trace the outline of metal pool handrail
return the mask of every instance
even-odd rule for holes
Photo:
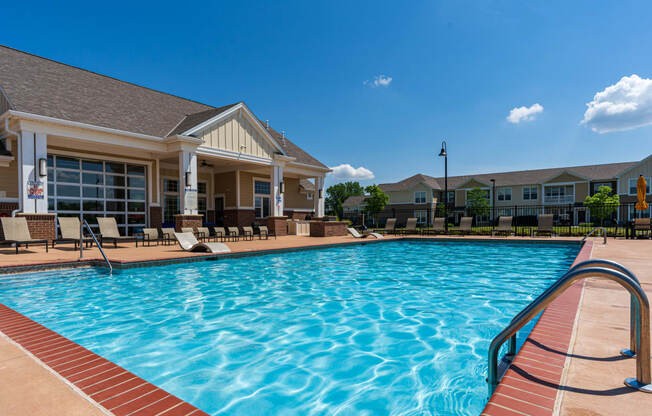
[[[514,335],[549,304],[559,296],[575,282],[588,277],[601,278],[617,282],[631,294],[635,302],[638,315],[636,328],[636,378],[626,378],[625,385],[646,392],[652,393],[652,377],[650,365],[650,325],[649,302],[645,293],[637,282],[619,271],[611,269],[598,267],[588,267],[586,268],[574,268],[569,271],[550,287],[547,291],[521,311],[514,320],[493,339],[490,345],[488,355],[488,381],[489,396],[492,395],[498,383],[498,353],[502,344]]]
[[[80,230],[80,240],[79,244],[80,248],[80,259],[84,258],[83,257],[83,239],[84,241],[83,229],[85,225],[88,231],[102,255],[107,265],[108,265],[110,274],[112,274],[112,266],[110,262],[105,254],[101,245],[98,241],[95,235],[85,219],[81,221]]]
[[[603,244],[607,245],[607,232],[605,227],[595,227],[585,235],[581,241],[583,242],[597,230],[602,230],[603,237],[604,239]]]

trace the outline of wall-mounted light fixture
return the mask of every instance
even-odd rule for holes
[[[319,198],[320,199],[324,198],[323,197],[323,190],[321,189],[319,189],[319,194],[318,192]]]
[[[189,172],[185,172],[185,185],[186,187],[190,187],[191,185],[191,172],[187,171]]]
[[[44,158],[40,158],[39,161],[39,175],[40,177],[44,177],[47,176],[47,160]]]
[[[281,183],[280,181],[279,188],[279,193],[283,194],[285,190],[285,185],[283,181]]]

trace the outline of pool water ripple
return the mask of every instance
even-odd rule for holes
[[[404,241],[127,270],[110,276],[100,270],[82,269],[0,277],[0,301],[213,415],[436,415],[479,414],[486,400],[486,355],[491,338],[501,330],[517,312],[568,269],[580,247],[575,245],[409,242]]]

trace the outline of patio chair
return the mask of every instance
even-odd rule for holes
[[[460,221],[460,223],[459,227],[457,231],[462,235],[466,234],[470,234],[472,231],[472,227],[473,217],[462,217]]]
[[[274,236],[275,240],[277,238],[275,232],[271,232],[269,231],[267,226],[259,226],[259,239],[263,239],[262,238],[264,234],[266,240],[267,238],[268,240],[269,236]]]
[[[208,227],[197,227],[197,231],[196,233],[199,237],[200,240],[205,241],[210,241],[210,231]]]
[[[512,228],[513,216],[499,216],[499,222],[498,227],[492,230],[492,237],[496,234],[503,234],[507,236],[514,234]]]
[[[385,234],[396,233],[395,229],[396,223],[396,218],[388,218],[386,222],[384,230],[380,230],[380,233]]]
[[[641,232],[650,236],[652,228],[651,225],[651,219],[649,218],[635,218],[634,221],[634,235],[635,239],[638,235],[640,231]]]
[[[442,217],[438,217],[434,219],[433,228],[431,229],[422,230],[422,234],[436,234],[440,233],[445,232],[445,219]]]
[[[239,228],[237,227],[226,227],[228,228],[228,232],[227,236],[235,241],[238,241],[240,237]]]
[[[26,218],[22,217],[2,217],[1,220],[5,239],[4,242],[16,244],[15,245],[17,255],[20,244],[28,248],[29,244],[41,243],[45,243],[46,252],[48,252],[48,239],[32,239],[29,230]]]
[[[376,238],[377,239],[382,239],[385,237],[377,233],[373,232],[360,234],[355,228],[350,227],[346,230],[355,238],[367,238],[368,236],[372,236]]]
[[[167,245],[171,244],[174,238],[175,229],[173,228],[161,228],[161,233],[162,241]]]
[[[151,244],[151,242],[155,242],[157,246],[161,240],[158,229],[156,228],[143,228],[141,232],[134,235],[136,237],[141,237],[143,242],[143,247],[147,243],[148,248]],[[138,247],[138,239],[136,239],[136,247]]]
[[[75,251],[77,249],[80,242],[80,230],[81,224],[78,217],[59,217],[58,215],[57,219],[59,223],[59,230],[61,237],[52,241],[52,247],[54,248],[55,244],[59,244],[69,242],[73,242]],[[91,245],[94,240],[90,237],[84,237],[83,240],[88,247],[89,242]],[[97,236],[100,241],[102,236]]]
[[[213,227],[213,231],[215,235],[215,240],[217,241],[218,237],[221,241],[224,241],[227,235],[227,233],[224,227]]]
[[[405,227],[400,229],[396,229],[396,234],[405,234],[416,233],[417,231],[417,218],[408,218]]]
[[[216,242],[208,243],[198,242],[194,234],[189,232],[183,232],[179,233],[175,232],[174,235],[183,250],[189,252],[207,252],[215,254],[220,253],[228,253],[232,251],[225,244]]]
[[[132,236],[121,236],[119,232],[115,218],[111,217],[98,217],[97,220],[100,231],[101,236],[101,243],[104,247],[104,241],[112,241],[116,248],[119,241],[133,241],[136,239]]]
[[[549,234],[551,237],[555,234],[553,226],[553,214],[542,214],[538,216],[537,224],[537,228],[532,230],[532,235],[537,236],[540,234]]]
[[[243,229],[243,233],[242,236],[244,240],[253,240],[253,234],[254,236],[253,229],[251,226],[243,226],[242,229]]]

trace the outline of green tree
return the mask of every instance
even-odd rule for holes
[[[490,211],[490,207],[489,200],[487,196],[487,191],[479,188],[473,188],[467,195],[467,206],[472,216],[484,216],[488,215]]]
[[[610,218],[614,212],[616,212],[620,204],[619,196],[612,194],[612,189],[608,186],[601,186],[593,196],[587,196],[583,204],[590,209],[591,216],[600,220],[600,225],[603,225],[605,219]]]
[[[335,215],[340,219],[343,215],[342,203],[350,196],[360,196],[364,195],[364,189],[359,182],[354,182],[350,181],[348,182],[340,183],[330,186],[326,191],[326,201],[325,199],[326,211],[331,215]]]
[[[365,204],[364,210],[367,215],[373,219],[375,224],[376,216],[385,209],[385,207],[389,202],[389,197],[381,188],[376,185],[370,185],[365,188],[365,190],[368,195],[365,200]]]

